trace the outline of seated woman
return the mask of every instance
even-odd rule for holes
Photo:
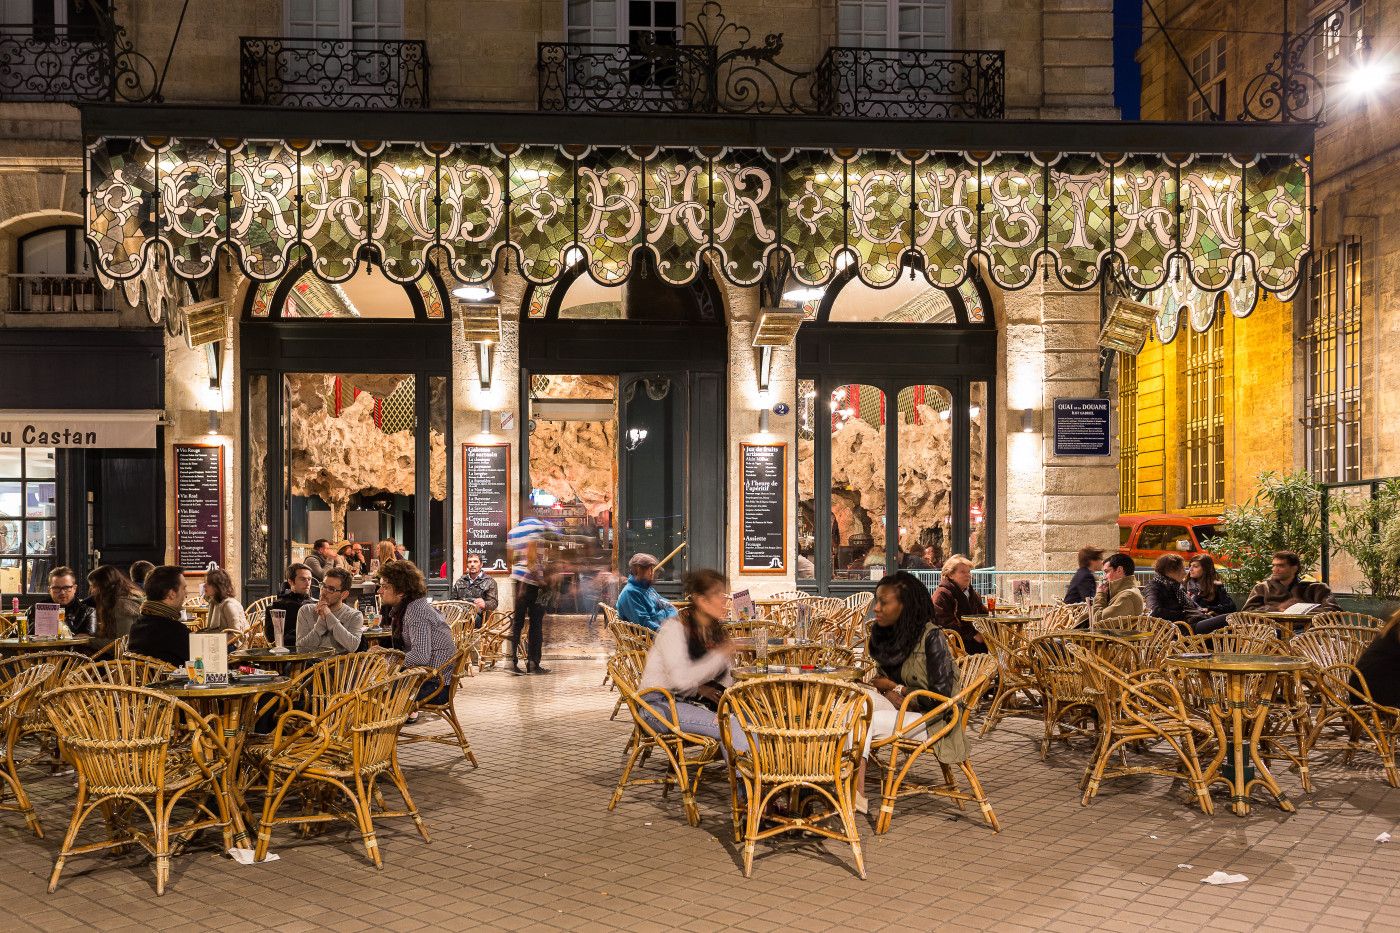
[[[1377,704],[1400,709],[1400,610],[1392,615],[1373,640],[1362,652],[1354,665],[1364,678],[1373,699]],[[1358,686],[1353,676],[1353,688]]]
[[[957,631],[969,653],[985,653],[987,649],[981,637],[965,616],[988,615],[984,602],[972,587],[972,561],[960,554],[955,554],[944,563],[942,570],[942,578],[932,598],[933,619],[939,626]],[[920,584],[926,595],[928,591]]]
[[[683,579],[683,599],[689,600],[689,606],[663,621],[647,654],[638,689],[638,694],[659,712],[669,713],[662,695],[654,691],[659,688],[669,691],[674,696],[679,729],[685,732],[720,739],[720,730],[716,710],[724,689],[733,682],[729,672],[735,649],[724,628],[729,591],[727,577],[713,569],[700,569],[686,574]],[[738,746],[748,747],[740,730],[731,728],[731,740]],[[652,727],[661,730],[667,728],[647,711],[642,713]]]
[[[104,564],[94,569],[88,576],[89,589],[96,606],[96,634],[88,647],[94,654],[118,638],[129,635],[132,627],[140,616],[145,596],[141,589],[120,568]]]
[[[391,560],[379,568],[379,597],[391,627],[394,647],[405,652],[403,668],[423,666],[433,668],[437,673],[423,684],[417,696],[420,701],[438,702],[446,693],[450,672],[443,670],[456,652],[455,641],[442,613],[428,600],[425,578],[415,564],[405,560]]]
[[[1186,594],[1196,606],[1211,616],[1224,615],[1237,611],[1237,605],[1226,590],[1218,574],[1213,560],[1209,555],[1201,554],[1192,559],[1188,568],[1188,578],[1184,586]]]
[[[868,743],[892,736],[899,708],[909,693],[923,689],[950,698],[960,689],[956,668],[935,615],[934,604],[926,587],[909,572],[897,571],[878,582],[873,605],[874,621],[866,647],[866,656],[878,665],[869,685],[875,692]],[[934,744],[933,752],[942,764],[953,764],[967,759],[966,739],[962,730],[957,728]],[[856,810],[867,813],[869,804],[864,793],[865,762],[863,758],[856,782]],[[921,715],[939,705],[930,697],[920,697],[911,704],[910,713]]]
[[[1173,622],[1193,624],[1204,619],[1205,615],[1187,596],[1182,585],[1186,578],[1185,562],[1180,555],[1167,553],[1156,559],[1153,567],[1154,573],[1143,588],[1144,603],[1147,614]]]
[[[202,589],[204,597],[209,605],[209,612],[204,631],[209,633],[222,632],[231,635],[240,634],[247,630],[248,624],[244,608],[240,602],[235,598],[232,580],[226,571],[217,568],[207,572]]]

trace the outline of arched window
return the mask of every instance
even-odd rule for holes
[[[412,284],[403,286],[364,264],[350,279],[340,283],[330,283],[317,278],[304,262],[282,279],[262,283],[250,289],[245,307],[245,316],[253,319],[404,320],[444,320],[444,287],[440,278],[431,270]]]
[[[89,253],[79,225],[65,225],[46,228],[21,237],[18,243],[16,273],[11,276],[13,284],[11,307],[16,311],[42,313],[81,313],[111,309],[112,305],[92,274]]]

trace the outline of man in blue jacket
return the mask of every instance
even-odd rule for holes
[[[677,614],[675,607],[655,591],[653,584],[658,559],[648,553],[636,553],[628,563],[629,577],[618,598],[616,608],[620,619],[657,631],[666,619]]]

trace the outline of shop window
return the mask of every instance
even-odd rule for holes
[[[55,451],[51,448],[0,448],[0,594],[46,593],[48,572],[55,565],[58,551],[57,532],[57,496]]]
[[[844,47],[921,49],[932,50],[948,48],[950,43],[951,0],[841,0],[838,4],[838,45]]]
[[[952,539],[952,393],[939,385],[918,385],[903,388],[898,394],[897,499],[898,533],[896,559],[901,567],[922,569],[939,567],[949,554],[948,545]]]
[[[1311,261],[1307,314],[1303,337],[1306,371],[1303,421],[1308,471],[1319,481],[1334,482],[1360,479],[1362,474],[1361,367],[1361,326],[1364,296],[1362,243],[1356,239],[1319,250]]]
[[[886,442],[885,438],[886,396],[880,389],[869,385],[852,384],[838,387],[832,391],[829,402],[831,469],[831,581],[876,581],[884,575],[886,560]]]
[[[1224,429],[1223,342],[1224,316],[1217,313],[1213,324],[1201,334],[1192,327],[1187,328],[1186,393],[1186,414],[1187,506],[1221,505],[1225,496],[1224,465]]]
[[[816,439],[817,389],[813,379],[799,379],[797,389],[797,476],[798,498],[797,521],[797,559],[796,578],[800,581],[813,581],[816,576],[815,468],[816,464]]]
[[[1190,59],[1190,70],[1194,83],[1188,90],[1188,118],[1193,121],[1222,119],[1226,109],[1226,75],[1227,45],[1225,36],[1218,36],[1207,41]]]
[[[989,486],[987,476],[989,455],[991,415],[988,403],[989,384],[985,382],[971,382],[969,386],[969,514],[967,555],[978,568],[991,563],[988,547],[987,512]]]
[[[1138,429],[1137,406],[1138,398],[1137,357],[1119,353],[1117,398],[1119,425],[1119,492],[1121,512],[1133,512],[1139,508],[1137,479],[1138,465]]]

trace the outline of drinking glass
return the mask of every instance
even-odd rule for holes
[[[768,630],[766,626],[753,628],[756,666],[763,668],[767,666],[769,653],[768,636]]]
[[[273,629],[274,644],[270,652],[276,654],[289,653],[288,649],[283,647],[286,610],[274,609],[269,611]]]

